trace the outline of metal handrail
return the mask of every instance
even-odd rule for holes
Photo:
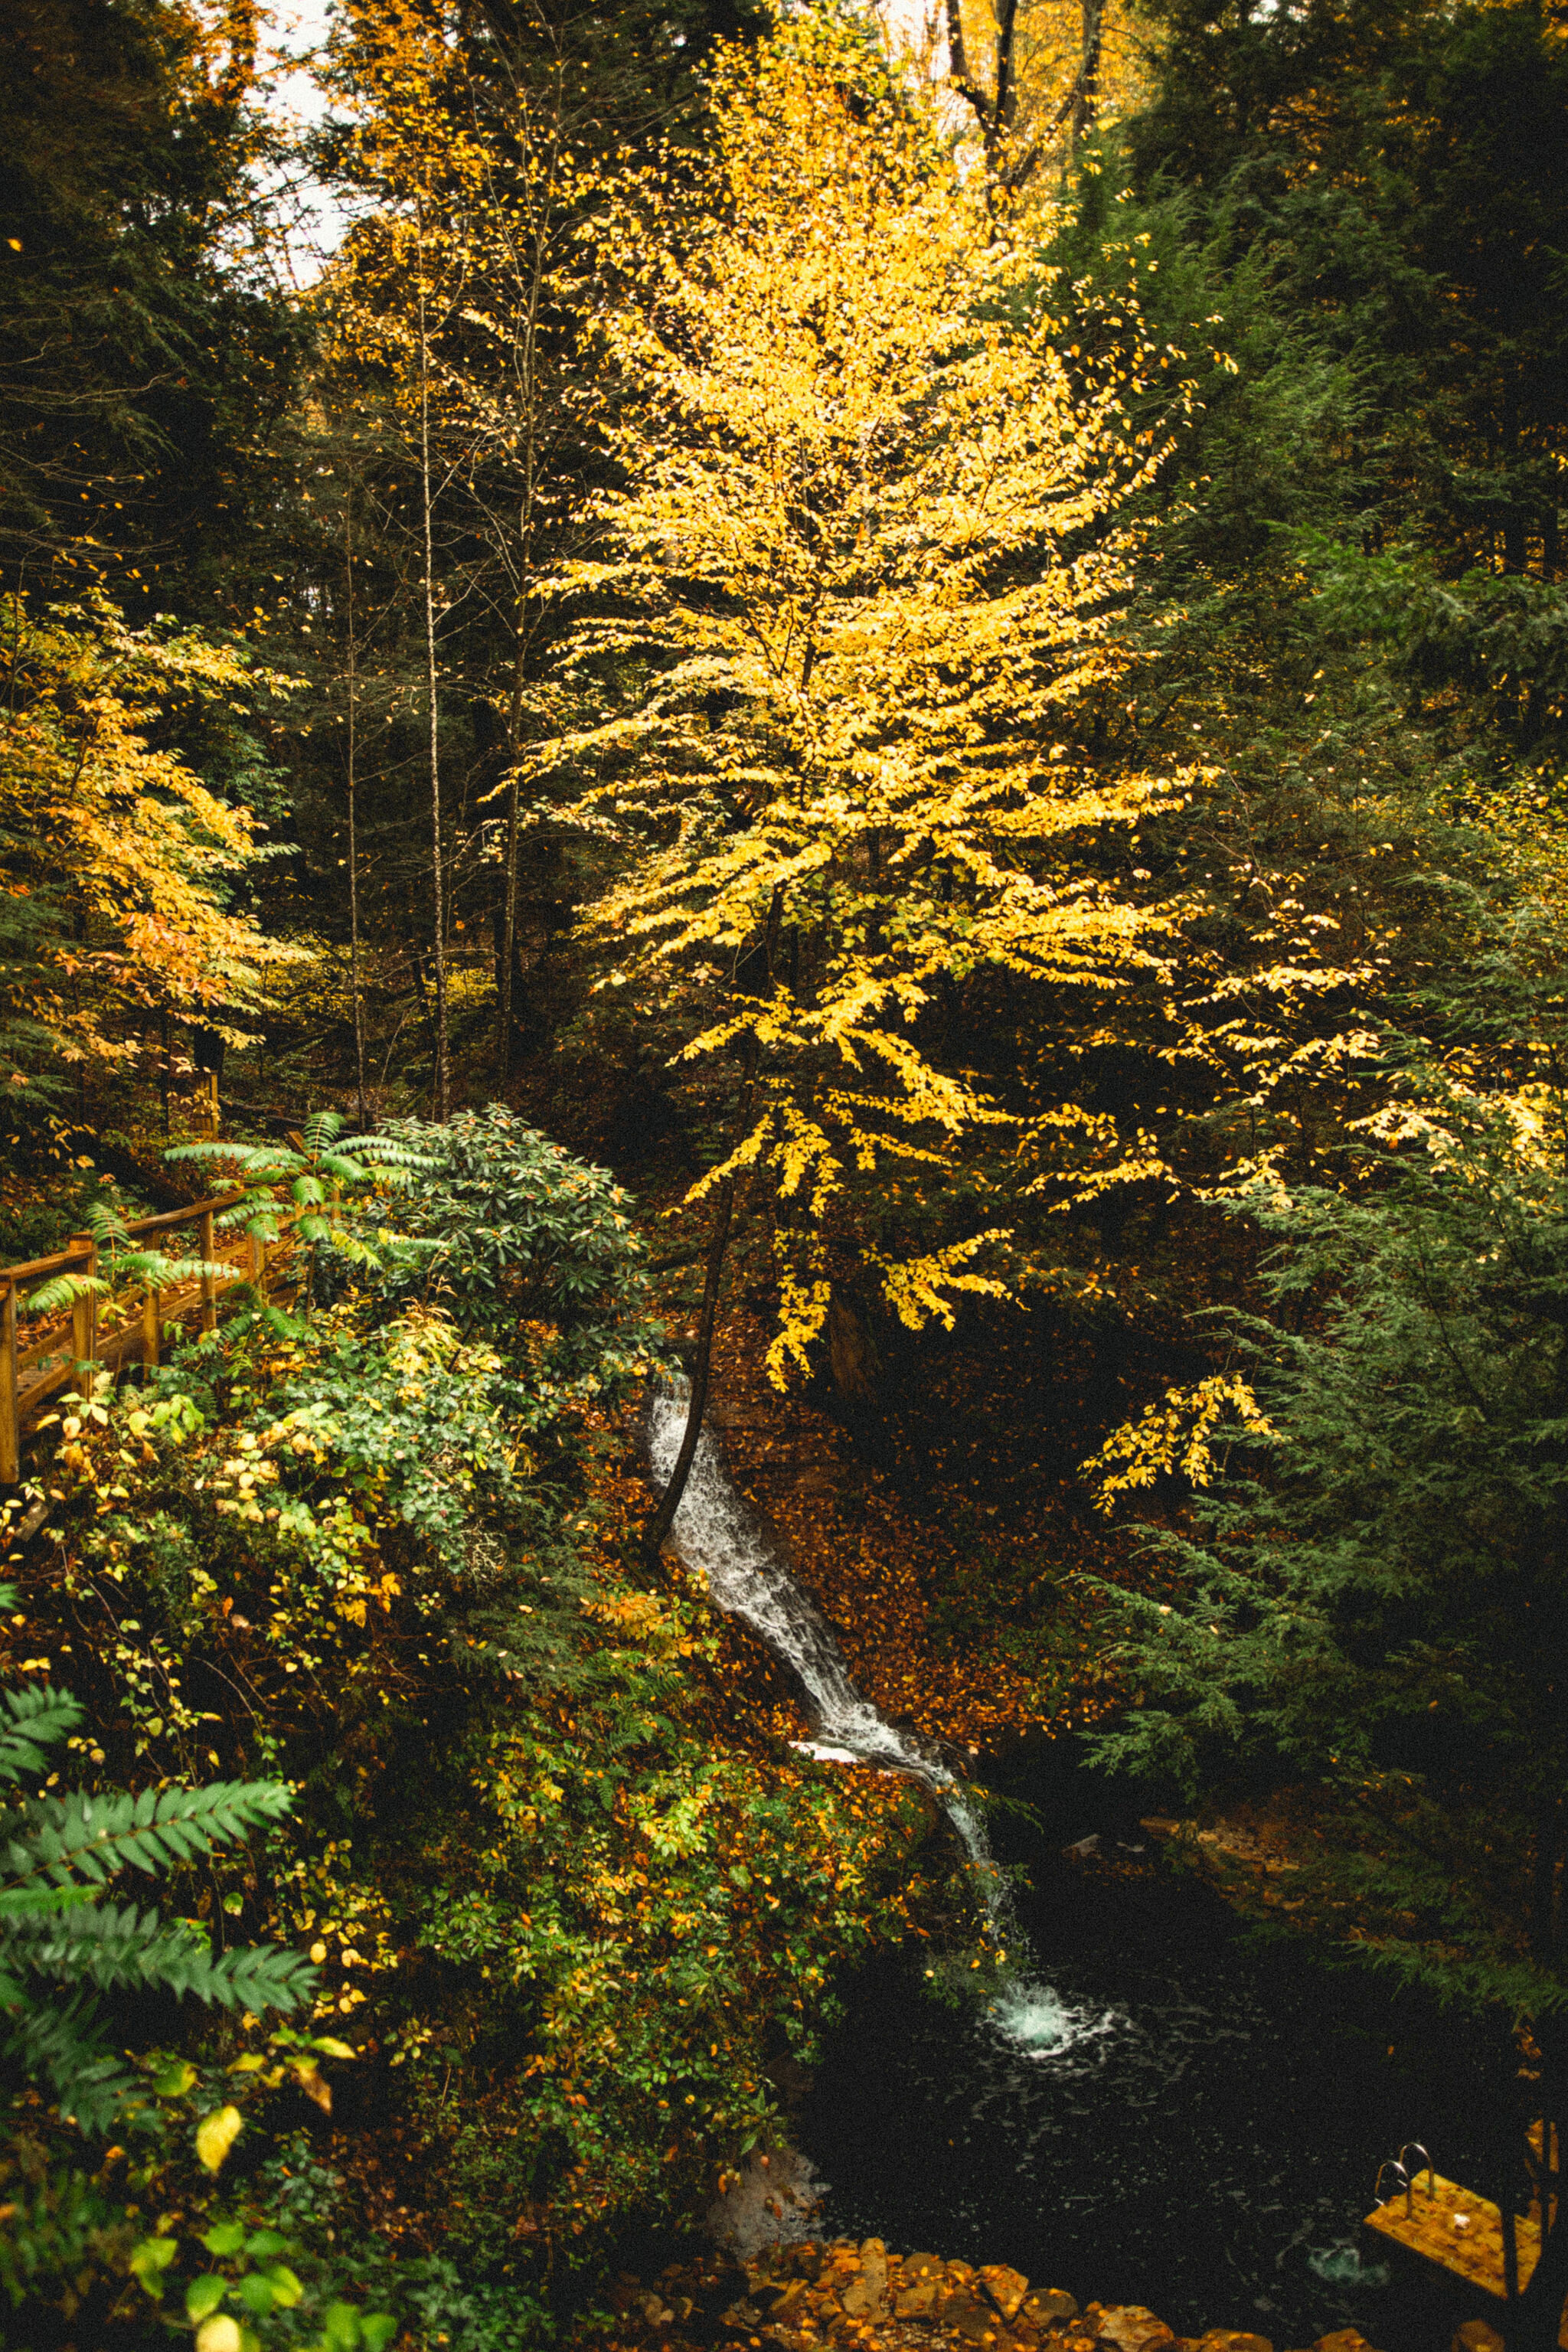
[[[1403,2145],[1398,2153],[1398,2164],[1406,2170],[1413,2191],[1414,2180],[1424,2168],[1427,2177],[1429,2200],[1435,2198],[1435,2167],[1429,2152],[1424,2144],[1412,2141]],[[1405,2164],[1406,2158],[1413,2153],[1423,2160],[1415,2168],[1415,2174],[1411,2175]]]
[[[1403,2189],[1407,2200],[1407,2209],[1412,2191],[1412,2181],[1403,2164],[1398,2159],[1385,2159],[1379,2167],[1373,2194],[1373,2207],[1379,2207],[1387,2202]],[[1397,2176],[1395,2188],[1387,2198],[1383,2194],[1383,2182],[1384,2175],[1391,2172]]]

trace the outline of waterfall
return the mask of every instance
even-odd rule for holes
[[[858,1762],[919,1780],[937,1795],[964,1851],[1003,1973],[987,1986],[989,2012],[998,2030],[1021,2051],[1046,2055],[1105,2027],[1068,2008],[1053,1990],[1022,1972],[1028,1952],[1006,1878],[992,1853],[982,1817],[934,1745],[889,1723],[857,1689],[836,1637],[816,1604],[795,1581],[788,1563],[734,1485],[710,1431],[704,1427],[674,1523],[672,1538],[684,1561],[703,1573],[714,1605],[742,1621],[794,1674],[805,1693],[813,1718],[814,1738],[796,1744],[825,1761]],[[654,1480],[662,1486],[670,1475],[683,1436],[689,1400],[683,1384],[657,1391],[650,1412],[648,1448]]]

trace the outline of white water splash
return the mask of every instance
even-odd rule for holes
[[[1025,2058],[1050,2059],[1113,2031],[1119,2021],[1114,2011],[1091,2012],[1065,2002],[1054,1989],[1032,1979],[1019,1978],[1004,1984],[988,2004],[988,2014],[999,2036]]]
[[[673,1526],[672,1537],[684,1560],[703,1572],[714,1604],[742,1620],[798,1678],[814,1717],[814,1738],[794,1745],[823,1761],[858,1763],[918,1779],[937,1794],[964,1850],[993,1942],[1007,1971],[987,2002],[987,2012],[1002,2037],[1033,2056],[1050,2056],[1110,2026],[1068,2007],[1052,1989],[1021,1973],[1029,1955],[1006,1878],[992,1853],[982,1819],[935,1747],[889,1723],[858,1690],[831,1629],[734,1485],[709,1428],[703,1428]],[[667,1484],[680,1447],[689,1398],[683,1384],[660,1390],[651,1408],[648,1435],[650,1464],[657,1483]]]

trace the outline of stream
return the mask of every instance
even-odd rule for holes
[[[1182,2335],[1216,2325],[1253,2330],[1284,2348],[1353,2325],[1384,2352],[1443,2352],[1458,2319],[1493,2308],[1432,2274],[1393,2273],[1360,2230],[1380,2162],[1410,2138],[1424,2142],[1450,2178],[1483,2179],[1481,2054],[1360,1974],[1331,1973],[1247,1941],[1217,1897],[1163,1867],[1126,1795],[1086,1770],[1065,1741],[1015,1767],[1006,1792],[1028,1801],[1033,1824],[994,1854],[982,1815],[936,1748],[887,1722],[856,1688],[833,1632],[732,1482],[710,1433],[704,1431],[673,1530],[683,1559],[704,1572],[715,1604],[742,1620],[798,1679],[813,1717],[811,1753],[910,1775],[928,1785],[947,1811],[1005,1968],[977,1998],[933,1987],[919,1959],[889,1955],[854,1979],[795,2131],[825,2190],[818,2229],[975,2262],[1005,2262],[1080,2299],[1147,2304]],[[685,1399],[672,1390],[655,1401],[648,1431],[652,1471],[667,1479],[684,1429]],[[1092,1860],[1063,1850],[1098,1833]]]

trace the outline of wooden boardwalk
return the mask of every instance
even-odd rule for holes
[[[82,1289],[68,1310],[24,1324],[26,1291],[58,1276],[74,1275],[94,1282],[113,1265],[89,1234],[73,1235],[63,1250],[0,1269],[0,1486],[19,1482],[24,1444],[52,1397],[81,1382],[89,1366],[117,1375],[134,1363],[157,1365],[172,1335],[216,1329],[221,1300],[242,1285],[271,1293],[285,1286],[297,1252],[296,1237],[287,1230],[270,1244],[247,1233],[218,1237],[216,1222],[247,1197],[241,1188],[184,1208],[132,1222],[123,1229],[130,1246],[164,1249],[168,1240],[184,1232],[195,1245],[189,1254],[218,1270],[168,1289],[143,1286],[132,1297],[103,1300],[96,1290]]]

